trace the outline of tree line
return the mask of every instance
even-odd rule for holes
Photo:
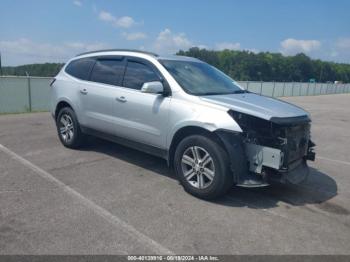
[[[42,64],[31,64],[18,66],[10,67],[3,67],[2,70],[2,74],[5,75],[22,76],[26,76],[27,74],[31,76],[50,77],[54,77],[60,70],[63,66],[65,64],[57,63],[46,63]]]
[[[312,59],[302,53],[292,56],[284,56],[279,53],[275,53],[265,52],[255,53],[248,51],[226,50],[219,51],[213,50],[201,49],[197,47],[193,47],[186,51],[181,50],[176,54],[198,58],[218,68],[236,80],[241,81],[284,81],[307,82],[312,79],[317,82],[340,81],[346,83],[350,83],[350,64],[346,64],[322,61],[318,59]],[[27,74],[33,76],[52,77],[57,74],[64,64],[58,63],[47,63],[43,64],[34,64],[11,67],[3,67],[2,70],[3,75],[11,75],[24,76]]]
[[[340,81],[346,83],[350,83],[350,64],[346,64],[322,61],[318,59],[312,59],[302,53],[292,56],[284,56],[279,53],[262,52],[258,53],[247,51],[226,50],[220,51],[210,50],[194,47],[185,52],[181,50],[176,54],[198,58],[218,68],[236,80],[243,81],[284,81],[307,82],[312,79],[317,82]]]

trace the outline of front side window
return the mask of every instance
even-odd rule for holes
[[[91,69],[95,62],[95,60],[91,58],[84,58],[80,59],[74,60],[66,67],[65,71],[72,76],[73,76],[82,80],[88,80]]]
[[[159,81],[159,78],[155,72],[148,66],[144,64],[136,62],[128,61],[127,66],[124,78],[123,85],[125,87],[133,89],[140,90],[142,86],[145,82]]]
[[[90,80],[94,82],[120,86],[123,77],[124,71],[124,64],[123,60],[109,59],[104,59],[100,60],[97,60],[95,65],[92,71]]]
[[[203,62],[184,61],[174,60],[160,60],[162,64],[174,78],[183,89],[187,92],[194,95],[213,95],[228,94],[241,93],[246,91],[242,88],[232,79],[219,70],[212,66]]]

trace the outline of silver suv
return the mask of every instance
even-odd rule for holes
[[[51,94],[52,100],[51,111],[56,123],[59,138],[64,146],[75,149],[83,143],[85,135],[93,135],[155,155],[165,159],[169,166],[173,166],[179,179],[185,190],[195,196],[206,199],[212,199],[224,194],[235,185],[247,187],[265,186],[274,181],[286,183],[299,183],[305,179],[309,172],[306,161],[315,159],[314,146],[310,139],[310,119],[308,113],[298,107],[282,101],[248,92],[232,79],[217,69],[197,59],[179,56],[163,57],[152,53],[128,50],[105,50],[81,54],[70,60],[51,83]]]

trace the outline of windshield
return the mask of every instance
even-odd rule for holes
[[[242,93],[247,92],[242,88],[232,79],[214,67],[202,62],[185,61],[173,60],[161,60],[162,65],[164,66],[175,79],[182,88],[187,92],[194,95],[214,95],[227,94]]]

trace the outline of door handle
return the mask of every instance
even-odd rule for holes
[[[85,89],[80,90],[80,93],[86,95],[88,93],[87,89],[83,88]]]
[[[120,96],[122,97],[117,97],[116,100],[123,103],[128,101],[126,99],[124,96]]]

